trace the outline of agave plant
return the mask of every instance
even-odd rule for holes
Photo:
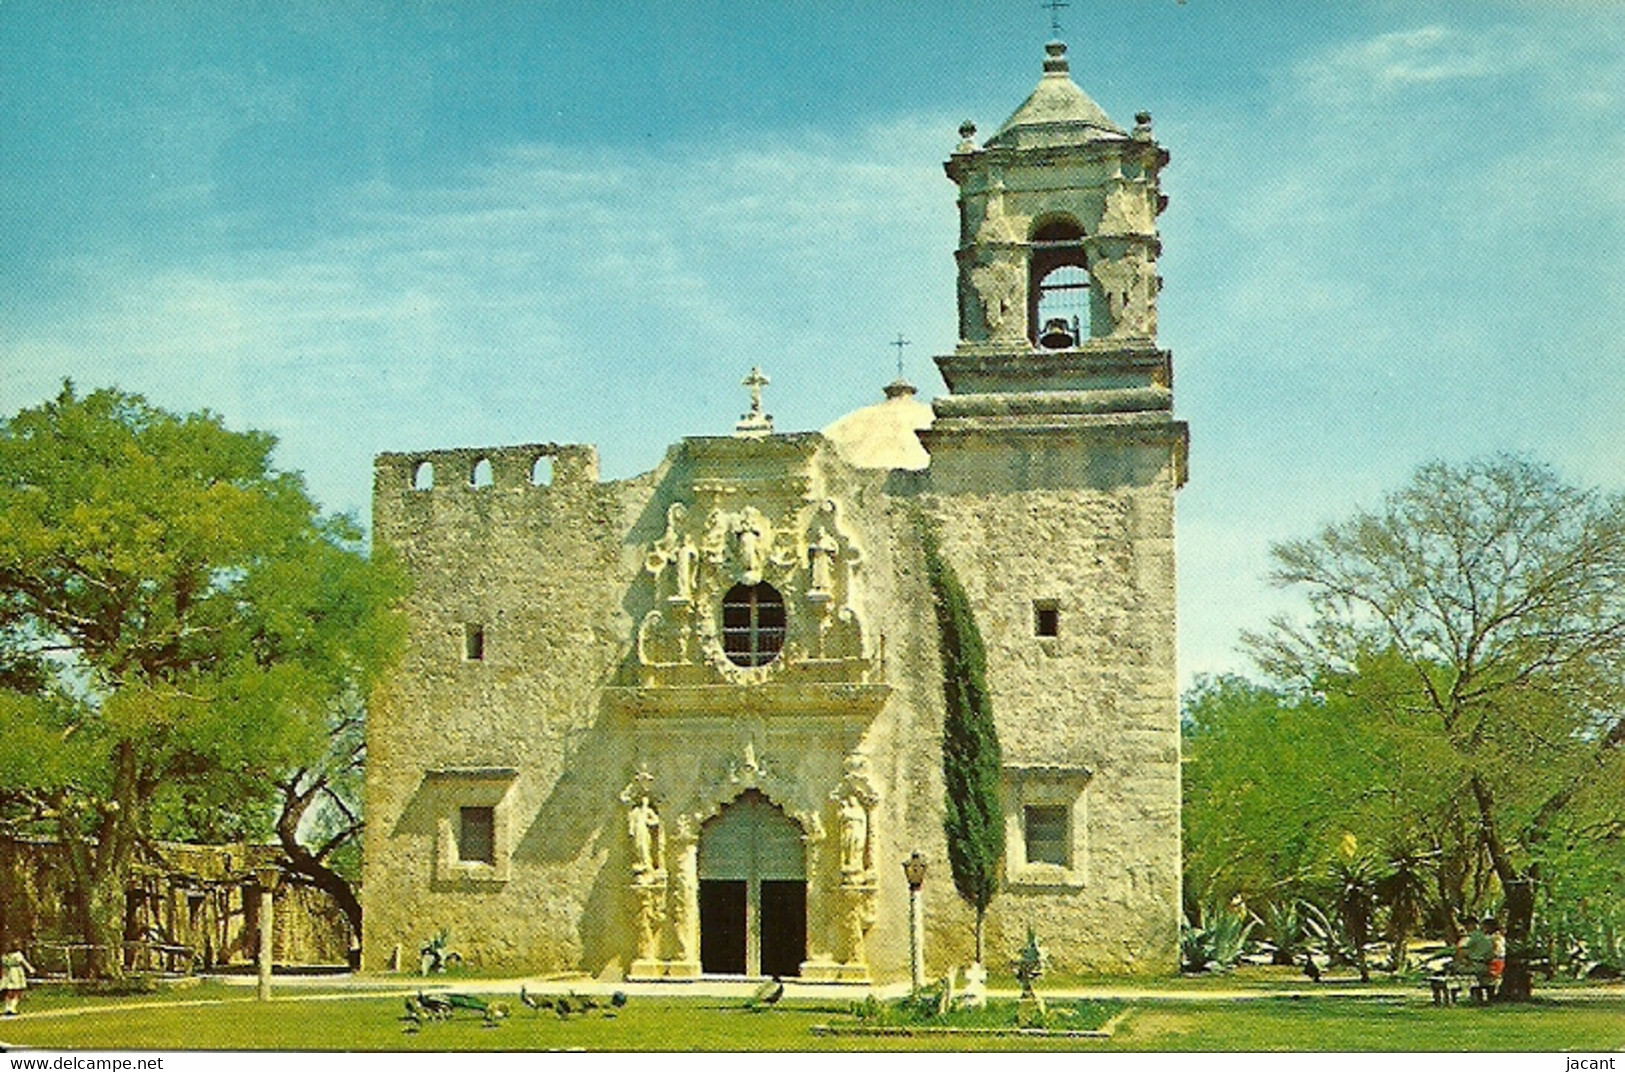
[[[1266,904],[1261,920],[1265,937],[1273,946],[1272,963],[1279,965],[1294,965],[1306,949],[1308,936],[1307,921],[1304,904],[1300,899],[1284,897]]]
[[[1245,951],[1247,939],[1259,921],[1243,910],[1210,904],[1196,909],[1194,918],[1183,922],[1181,932],[1181,948],[1182,970],[1188,972],[1225,971],[1233,967]]]

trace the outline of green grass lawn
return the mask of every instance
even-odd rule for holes
[[[262,1005],[241,989],[205,986],[171,994],[85,999],[32,991],[23,1017],[0,1021],[0,1040],[7,1045],[59,1049],[392,1050],[709,1050],[713,1051],[880,1050],[1343,1050],[1366,1051],[1561,1050],[1616,1051],[1625,1046],[1625,1000],[1613,999],[1484,1008],[1433,1008],[1422,995],[1403,1001],[1327,997],[1200,1002],[1168,997],[1134,1003],[1112,1039],[939,1036],[886,1037],[813,1034],[814,1025],[857,1025],[842,1004],[788,1003],[765,1012],[749,1012],[721,999],[634,999],[615,1019],[596,1014],[566,1021],[524,1010],[492,1029],[471,1014],[406,1033],[399,997],[290,995]],[[87,1009],[80,1015],[47,1014],[76,1007]]]

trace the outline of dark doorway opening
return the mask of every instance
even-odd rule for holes
[[[701,968],[704,974],[746,974],[747,942],[747,907],[748,883],[743,880],[702,880],[699,885],[701,936],[700,942]]]
[[[801,963],[806,959],[806,883],[802,881],[770,880],[761,881],[761,974],[781,977],[799,975]]]

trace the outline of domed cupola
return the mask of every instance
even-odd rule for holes
[[[1096,139],[1124,139],[1129,136],[1070,78],[1066,44],[1052,40],[1047,46],[1043,77],[1034,91],[987,142],[987,147],[1020,149],[1067,144]]]

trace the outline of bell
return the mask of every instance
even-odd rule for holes
[[[1064,318],[1051,318],[1044,323],[1039,339],[1039,344],[1046,349],[1063,349],[1077,345],[1072,325]]]

